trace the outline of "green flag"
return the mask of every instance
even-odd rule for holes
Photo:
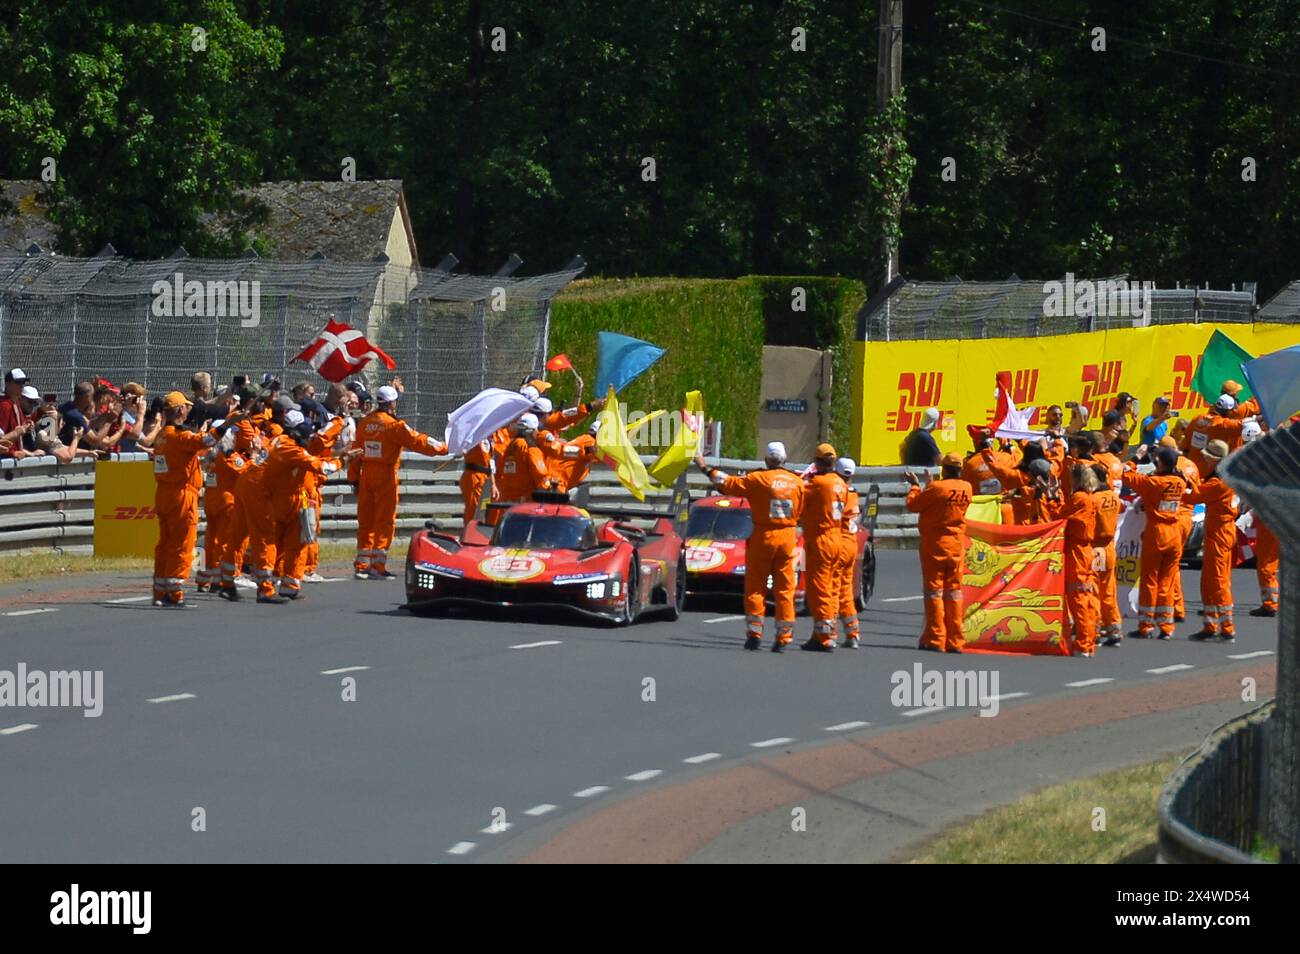
[[[1237,396],[1237,401],[1245,401],[1253,396],[1241,369],[1241,364],[1254,358],[1229,337],[1216,329],[1205,348],[1203,356],[1192,382],[1192,386],[1209,404],[1216,402],[1222,393],[1221,387],[1225,380],[1235,380],[1243,385],[1243,389]]]

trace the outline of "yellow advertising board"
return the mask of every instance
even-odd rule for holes
[[[1143,417],[1155,396],[1169,397],[1172,410],[1185,417],[1199,413],[1207,406],[1191,384],[1209,338],[1217,328],[1252,354],[1260,355],[1300,343],[1300,325],[1180,324],[1031,338],[858,342],[855,397],[860,396],[855,417],[859,442],[855,455],[864,466],[898,465],[901,446],[928,407],[937,407],[943,415],[935,437],[942,451],[968,451],[971,444],[964,427],[988,423],[995,411],[995,375],[1006,370],[1013,377],[1012,400],[1020,408],[1077,402],[1089,409],[1090,421],[1098,421],[1122,390],[1138,396]]]
[[[152,461],[97,461],[95,471],[95,493],[94,552],[96,556],[120,557],[125,556],[153,557],[159,531],[158,522],[154,508],[155,486]]]

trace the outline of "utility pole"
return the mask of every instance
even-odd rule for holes
[[[903,31],[903,0],[880,0],[879,12],[877,78],[877,105],[882,112],[893,97],[899,93],[901,86]],[[882,248],[884,267],[882,287],[893,279],[898,273],[899,247],[889,238],[888,230],[882,237]],[[899,210],[891,210],[890,214],[896,216]]]

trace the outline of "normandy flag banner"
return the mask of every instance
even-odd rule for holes
[[[1024,526],[997,525],[968,520],[963,590],[965,603],[964,624],[967,651],[998,653],[1022,653],[1069,656],[1064,597],[1064,521]]]

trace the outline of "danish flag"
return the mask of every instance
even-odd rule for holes
[[[368,342],[361,332],[331,318],[316,340],[292,360],[308,362],[325,380],[338,383],[361,370],[372,359],[380,359],[390,371],[396,368],[396,362],[382,350]]]

